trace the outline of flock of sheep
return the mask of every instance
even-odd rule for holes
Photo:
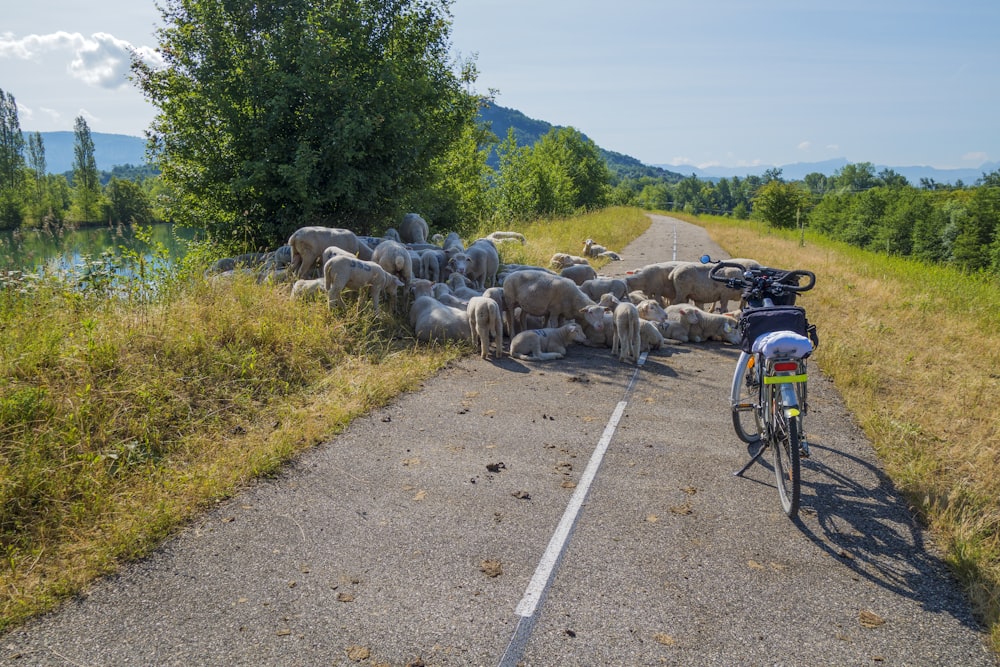
[[[571,344],[609,348],[622,362],[637,363],[641,352],[661,349],[665,342],[681,343],[719,340],[738,345],[737,313],[727,311],[730,300],[739,302],[741,293],[707,277],[712,266],[676,260],[647,265],[621,278],[600,278],[588,260],[598,257],[622,258],[587,238],[582,257],[558,252],[551,260],[552,268],[501,263],[498,243],[527,243],[521,233],[497,231],[466,246],[456,232],[428,239],[429,225],[420,215],[411,213],[382,237],[359,236],[347,229],[313,226],[300,228],[291,235],[287,245],[272,253],[220,260],[213,268],[216,273],[256,264],[258,277],[291,281],[293,299],[321,295],[333,307],[344,305],[344,292],[355,292],[377,312],[383,308],[406,315],[418,341],[469,341],[479,348],[482,358],[503,357],[507,337],[510,357],[526,360],[562,359]],[[751,260],[739,259],[744,266],[758,264]]]

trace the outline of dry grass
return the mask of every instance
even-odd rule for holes
[[[807,234],[805,246],[800,248],[798,233],[778,234],[756,224],[700,217],[697,221],[733,256],[753,257],[767,265],[814,270],[818,277],[816,287],[803,302],[820,332],[821,344],[816,355],[820,368],[833,379],[848,406],[871,439],[892,480],[918,510],[947,554],[947,559],[965,585],[976,610],[990,629],[994,647],[1000,649],[1000,421],[1000,292],[997,280],[963,275],[951,269],[876,255]]]

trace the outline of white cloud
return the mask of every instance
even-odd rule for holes
[[[963,155],[962,158],[963,161],[975,162],[976,164],[980,164],[987,161],[988,157],[987,153],[983,151],[979,151],[975,152],[970,152]]]
[[[807,150],[812,147],[811,146],[811,142],[807,140],[800,142],[797,146],[798,150]]]
[[[10,33],[4,33],[0,38],[0,57],[10,57],[26,60],[35,59],[48,52],[67,52],[72,55],[66,69],[72,76],[92,86],[112,89],[127,86],[130,67],[130,55],[133,51],[146,62],[155,67],[163,64],[162,58],[153,48],[146,46],[135,47],[125,40],[119,39],[107,33],[95,33],[88,39],[81,34],[60,31],[44,35],[29,35],[20,39],[14,39]]]
[[[101,119],[90,112],[84,108],[80,108],[78,112],[76,117],[83,117],[86,121],[89,127],[95,123],[99,123]]]

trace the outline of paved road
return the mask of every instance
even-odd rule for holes
[[[877,463],[869,443],[852,423],[832,386],[816,371],[811,378],[808,430],[815,454],[805,467],[802,520],[794,524],[781,513],[770,469],[757,465],[744,479],[731,476],[746,456],[731,431],[726,396],[736,353],[730,345],[681,345],[651,356],[638,368],[612,360],[609,351],[575,347],[564,361],[541,363],[463,359],[391,405],[357,422],[340,437],[307,453],[276,478],[265,480],[208,513],[150,557],[100,582],[56,613],[0,638],[0,662],[15,665],[817,665],[996,665],[962,595]],[[668,259],[723,254],[697,227],[655,215],[652,230],[627,248],[609,274]]]

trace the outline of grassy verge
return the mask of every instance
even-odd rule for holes
[[[470,351],[467,346],[417,345],[402,321],[353,309],[331,311],[325,303],[291,302],[287,287],[259,285],[248,279],[208,282],[197,273],[159,285],[155,296],[140,286],[130,290],[110,287],[105,266],[81,284],[48,280],[31,287],[22,280],[0,281],[0,632],[48,609],[125,560],[144,555],[209,504],[233,494],[253,477],[273,472],[297,454],[335,435],[356,417],[417,386],[451,360]],[[611,247],[622,247],[649,227],[648,217],[632,209],[611,209],[588,215],[514,226],[528,238],[526,246],[506,244],[500,249],[505,262],[546,264],[554,252],[578,253],[589,236]]]
[[[868,434],[890,477],[933,531],[950,565],[964,584],[978,614],[990,629],[993,648],[1000,651],[1000,417],[1000,292],[997,280],[965,275],[951,269],[900,258],[881,256],[808,234],[802,247],[799,233],[778,233],[758,224],[717,218],[680,216],[700,224],[733,256],[752,257],[769,266],[812,269],[817,275],[817,287],[800,301],[808,309],[810,321],[818,325],[821,343],[815,355],[823,371],[833,379],[848,407]]]

